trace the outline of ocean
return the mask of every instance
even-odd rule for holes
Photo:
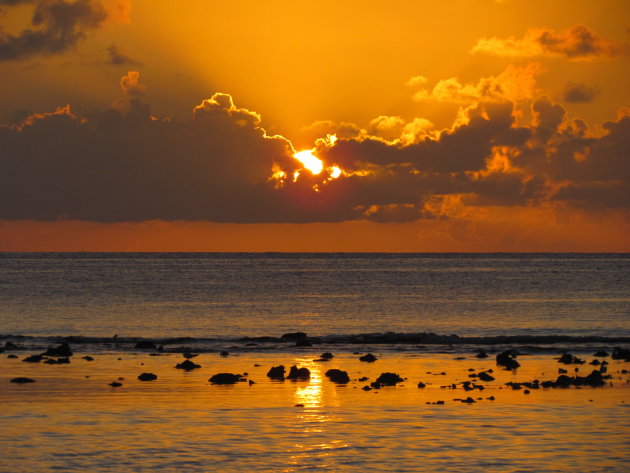
[[[233,338],[259,335],[277,336],[298,330],[314,336],[385,332],[453,334],[464,336],[556,335],[579,336],[630,336],[630,254],[246,254],[132,253],[98,254],[71,253],[35,254],[6,253],[0,255],[0,334],[54,336],[96,336]]]
[[[622,355],[630,346],[630,254],[361,254],[0,253],[0,462],[0,472],[173,472],[246,471],[553,472],[625,472],[630,461],[630,362]],[[266,375],[271,367],[281,365],[308,368],[309,379],[278,381]],[[74,354],[68,357],[50,355],[35,363],[23,360],[66,342]],[[217,373],[241,373],[243,381],[228,385],[211,384],[210,378]],[[507,370],[497,364],[497,355],[507,350],[521,363],[517,369]],[[401,381],[392,386],[372,385],[382,373],[399,373]],[[335,384],[325,374],[332,368],[347,371],[349,383]],[[200,366],[189,371],[176,368],[184,353]],[[594,370],[604,377],[600,384],[582,382]],[[144,383],[137,377],[147,371],[158,379]],[[370,363],[358,359],[369,352],[378,359]],[[492,380],[481,383],[478,373],[492,373]],[[569,365],[558,362],[564,352],[570,353]],[[558,376],[566,376],[570,384],[561,387]],[[27,376],[33,383],[9,382]],[[325,351],[334,355],[328,362],[320,357]]]

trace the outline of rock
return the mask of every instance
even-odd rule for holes
[[[306,339],[308,338],[307,334],[303,332],[295,332],[291,333],[286,333],[281,336],[281,339],[289,341],[294,341]]]
[[[9,341],[5,343],[4,349],[7,350],[12,350],[19,349],[18,345],[17,345],[12,342]]]
[[[10,380],[11,383],[22,384],[34,383],[36,381],[32,379],[25,377],[18,377]]]
[[[282,365],[280,365],[276,367],[273,367],[268,371],[267,376],[272,379],[277,380],[281,380],[282,382],[285,378],[284,373],[285,375],[285,367]]]
[[[241,381],[245,381],[241,374],[224,373],[220,373],[212,376],[208,381],[212,384],[217,384],[221,385],[230,384],[234,384]]]
[[[63,343],[57,347],[49,347],[46,352],[42,354],[43,356],[66,357],[72,356],[73,353],[70,347],[67,343]]]
[[[373,362],[377,361],[378,358],[373,355],[370,353],[360,357],[359,360],[362,362]]]
[[[569,376],[565,375],[560,375],[556,380],[555,385],[558,387],[568,387],[572,385],[573,381]]]
[[[191,353],[190,351],[184,351],[182,354],[182,356],[186,359],[191,359],[199,355],[195,353]]]
[[[220,354],[221,357],[227,357],[229,356],[229,352],[225,351],[221,351]]]
[[[135,344],[135,348],[138,349],[156,349],[156,343],[150,340],[141,340]]]
[[[249,386],[250,386],[257,383],[254,382],[256,381],[251,380],[248,381]]]
[[[630,349],[624,349],[619,347],[615,347],[613,350],[611,357],[614,359],[620,359],[626,361],[630,361]]]
[[[384,372],[377,378],[375,382],[371,383],[372,387],[391,386],[395,386],[396,384],[404,381],[400,376],[395,373],[388,372]]]
[[[109,386],[114,387],[121,387],[122,385],[122,383],[116,381],[112,381],[114,382],[108,384]]]
[[[370,378],[368,377],[364,377],[366,376],[359,378],[358,381],[360,382],[364,382],[368,380]]]
[[[585,361],[568,353],[564,352],[560,358],[558,358],[558,362],[564,364],[583,364],[586,362]]]
[[[95,359],[91,356],[88,355],[81,358],[89,362],[93,361]]]
[[[24,362],[32,363],[36,363],[40,362],[44,359],[43,355],[32,355],[27,357],[22,360]]]
[[[333,354],[329,352],[322,353],[320,356],[321,359],[325,359],[329,360],[333,358],[334,358],[334,356]]]
[[[367,391],[373,390],[372,389],[371,387],[366,385],[366,386],[363,387],[362,390]]]
[[[184,371],[189,371],[194,369],[201,368],[201,365],[197,364],[196,364],[188,359],[187,358],[184,362],[177,364],[176,363],[176,368],[179,369],[186,370]]]
[[[157,375],[156,375],[152,373],[142,373],[142,374],[138,376],[138,380],[143,381],[150,381],[157,380]]]
[[[310,371],[306,367],[299,368],[295,365],[291,366],[289,374],[287,375],[287,379],[295,381],[299,380],[304,381],[310,380]]]
[[[609,353],[604,350],[599,350],[592,356],[599,357],[608,357],[609,355]]]
[[[336,369],[330,369],[324,374],[333,382],[339,384],[347,384],[350,380],[347,372],[342,370]]]
[[[469,397],[465,398],[467,399],[462,399],[461,402],[464,403],[471,404],[476,402],[473,398]]]
[[[7,358],[12,359],[17,359],[18,357],[17,355],[13,354],[9,354],[8,356],[7,354]]]
[[[594,386],[603,386],[605,383],[604,379],[600,371],[594,370],[592,373],[587,376],[586,375],[585,381],[587,385]]]
[[[495,379],[495,378],[486,372],[484,371],[479,373],[478,374],[478,378],[479,380],[488,382],[496,380]]]
[[[496,356],[496,364],[503,367],[507,370],[512,370],[517,369],[521,364],[517,362],[515,358],[518,355],[512,350],[506,350]]]
[[[66,357],[67,358],[60,358],[56,359],[50,358],[45,360],[44,363],[47,364],[68,364],[70,363],[70,359]]]
[[[426,384],[422,382],[419,382],[417,385],[418,388],[422,388],[421,389],[426,387]]]
[[[479,351],[476,356],[476,357],[481,359],[489,357],[488,356],[488,354],[483,350],[479,350]]]

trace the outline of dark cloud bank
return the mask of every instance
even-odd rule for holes
[[[630,201],[630,115],[605,123],[603,136],[591,137],[584,121],[568,118],[563,107],[543,97],[533,104],[534,122],[529,126],[516,126],[511,102],[482,104],[467,110],[468,121],[435,137],[421,136],[411,144],[364,135],[317,143],[318,154],[329,165],[338,165],[347,172],[334,180],[328,170],[317,176],[310,175],[292,156],[294,151],[287,138],[266,135],[257,113],[235,106],[228,94],[216,94],[195,108],[190,120],[180,121],[152,117],[136,72],[120,80],[124,95],[112,109],[77,117],[66,107],[53,113],[33,115],[20,123],[0,127],[0,219],[54,220],[62,218],[106,222],[152,220],[206,220],[220,222],[333,222],[356,219],[367,219],[380,222],[401,222],[429,218],[447,218],[453,198],[466,205],[533,206],[557,202],[581,208],[600,209],[628,208]],[[278,170],[284,171],[284,180],[270,178]]]

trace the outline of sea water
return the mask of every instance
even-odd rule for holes
[[[0,254],[0,334],[29,335],[52,335],[172,337],[232,337],[262,335],[277,336],[295,330],[317,335],[387,332],[429,332],[467,336],[513,335],[609,335],[630,336],[630,254],[196,254],[150,253],[85,254],[77,253],[37,254]]]
[[[594,351],[630,347],[630,255],[525,254],[428,254],[74,254],[3,254],[0,258],[0,344],[13,343],[0,357],[0,472],[24,473],[65,472],[324,472],[396,471],[401,472],[626,472],[630,459],[630,363],[608,357],[593,357]],[[594,388],[512,390],[506,383],[556,379],[561,368],[570,376],[587,375],[594,360],[608,361],[606,386]],[[23,358],[64,341],[75,351],[68,364],[24,363]],[[270,366],[306,366],[312,375],[308,381],[273,381],[266,376]],[[507,372],[496,365],[495,354],[506,347],[518,349],[521,368]],[[396,386],[364,390],[382,372],[396,372],[406,380]],[[219,372],[242,373],[249,381],[226,386],[211,385],[208,378]],[[464,391],[462,384],[484,369],[497,379],[483,384],[485,390]],[[324,375],[329,368],[345,369],[352,380],[346,385],[335,385]],[[200,368],[187,372],[175,367],[191,349]],[[556,358],[566,349],[586,361],[580,365],[561,365]],[[298,346],[282,333],[306,331],[313,346]],[[158,380],[144,383],[136,378],[142,372],[156,373]],[[358,356],[369,351],[378,356],[375,363],[362,363]],[[24,385],[8,382],[19,375],[36,380]],[[331,362],[316,361],[324,350],[335,353]],[[156,341],[156,348],[135,348],[138,341]],[[489,352],[488,358],[477,358],[480,349]],[[475,403],[461,402],[470,395]]]

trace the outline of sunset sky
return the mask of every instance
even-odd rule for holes
[[[447,0],[335,1],[185,0],[0,0],[0,251],[630,251],[630,2],[626,0]]]

